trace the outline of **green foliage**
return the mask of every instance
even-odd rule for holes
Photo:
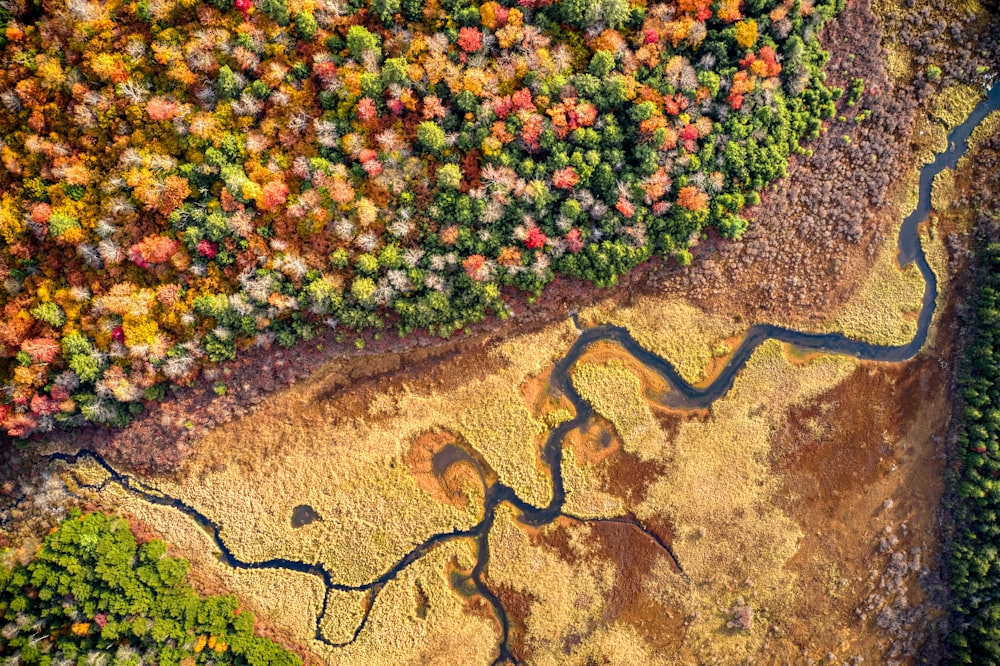
[[[400,57],[398,58],[387,58],[384,64],[381,75],[385,84],[400,84],[405,82],[408,78],[407,69],[408,65],[406,59]]]
[[[421,19],[424,5],[423,0],[401,0],[401,10],[405,18],[409,21],[416,21]]]
[[[373,280],[367,277],[358,277],[353,280],[351,287],[351,293],[359,303],[366,306],[370,306],[374,305],[374,297],[376,286]]]
[[[433,153],[441,151],[445,145],[445,132],[441,127],[432,121],[422,121],[418,127],[416,137],[419,143],[428,151]]]
[[[302,39],[310,40],[316,33],[318,29],[318,24],[312,13],[307,11],[302,11],[296,15],[295,21],[296,31]]]
[[[60,327],[65,323],[66,319],[65,314],[60,306],[54,303],[41,303],[34,307],[30,312],[33,317],[38,320],[55,327]]]
[[[396,13],[400,12],[401,4],[400,0],[372,0],[371,5],[371,11],[384,23],[390,23]]]
[[[60,213],[54,213],[49,220],[49,234],[57,238],[62,236],[71,229],[79,229],[81,225],[78,220],[68,215]]]
[[[217,80],[217,93],[221,99],[231,99],[239,96],[242,87],[238,78],[228,65],[222,65],[219,69]]]
[[[857,102],[859,100],[865,89],[864,78],[854,78],[851,83],[848,94],[845,100],[846,105],[849,107],[853,107]]]
[[[461,184],[462,176],[461,168],[454,164],[445,164],[438,169],[437,176],[437,181],[439,186],[447,190],[457,190]]]
[[[1000,529],[997,518],[1000,507],[1000,484],[996,481],[1000,472],[1000,365],[994,356],[1000,345],[1000,244],[990,244],[979,252],[981,275],[975,299],[972,339],[965,352],[964,372],[958,386],[964,402],[957,433],[957,457],[963,462],[953,481],[955,500],[954,512],[956,531],[951,545],[950,562],[952,596],[953,632],[950,638],[955,664],[986,664],[1000,662]]]
[[[18,656],[21,664],[83,663],[93,655],[114,655],[116,664],[162,663],[177,664],[188,658],[193,663],[240,664],[293,666],[301,663],[299,657],[254,634],[252,614],[241,610],[234,597],[199,597],[186,582],[188,562],[167,555],[164,542],[155,540],[139,545],[125,520],[100,513],[80,514],[77,510],[43,541],[33,560],[10,570],[0,567],[0,619],[4,624],[5,644],[0,645],[0,656]],[[214,649],[207,647],[210,638]]]
[[[598,77],[603,77],[608,75],[615,67],[615,61],[614,56],[611,52],[604,50],[597,50],[591,59],[588,71],[591,75]]]
[[[289,24],[290,18],[287,0],[260,0],[259,5],[262,11],[266,14],[280,26],[285,26]]]
[[[365,253],[358,256],[355,262],[355,268],[357,272],[363,275],[374,275],[378,270],[379,265],[378,260],[373,254]]]
[[[364,52],[369,51],[380,55],[379,41],[377,37],[364,27],[359,25],[352,25],[348,31],[347,38],[347,47],[352,57],[357,60],[361,61]]]

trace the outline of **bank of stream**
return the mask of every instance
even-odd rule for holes
[[[623,328],[607,325],[584,329],[562,359],[556,362],[551,375],[549,389],[569,399],[577,414],[551,431],[540,454],[551,476],[553,498],[546,507],[538,508],[521,500],[511,488],[498,482],[485,489],[483,520],[468,529],[436,534],[417,546],[380,577],[356,587],[338,584],[321,564],[282,559],[248,562],[236,558],[221,538],[219,523],[183,501],[164,494],[135,477],[119,472],[93,450],[82,450],[74,454],[56,453],[48,457],[72,464],[87,457],[105,469],[109,478],[94,489],[100,490],[110,482],[151,503],[175,508],[191,518],[211,535],[226,565],[242,569],[282,569],[321,577],[327,592],[316,622],[316,640],[334,648],[348,646],[363,631],[380,590],[397,575],[437,545],[453,539],[472,538],[477,543],[477,560],[467,579],[491,606],[501,627],[501,639],[494,665],[519,663],[509,649],[509,619],[498,597],[482,579],[489,563],[489,536],[498,506],[505,502],[519,510],[522,523],[542,527],[562,516],[587,521],[564,512],[565,491],[561,472],[562,448],[566,436],[575,429],[586,428],[595,412],[573,387],[570,377],[571,367],[592,344],[608,341],[617,343],[643,364],[660,375],[670,387],[663,402],[668,407],[684,409],[708,407],[731,388],[736,376],[757,347],[772,338],[804,350],[849,355],[866,361],[899,362],[912,358],[924,345],[937,302],[937,280],[920,246],[917,227],[929,215],[931,187],[936,175],[946,168],[953,168],[967,149],[970,134],[989,113],[1000,108],[1000,85],[994,86],[966,120],[948,135],[948,148],[920,171],[918,207],[905,219],[898,236],[899,264],[903,266],[915,261],[926,284],[915,337],[906,345],[882,346],[854,340],[843,335],[806,333],[767,324],[754,324],[719,375],[707,387],[697,388],[684,381],[669,362],[645,349]],[[330,590],[367,592],[365,612],[350,641],[343,643],[327,641],[320,628]],[[630,515],[602,520],[626,524],[644,533],[671,559],[679,575],[686,578],[681,565],[669,546]]]

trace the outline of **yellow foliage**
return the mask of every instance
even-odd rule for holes
[[[202,635],[197,638],[194,645],[193,650],[196,653],[200,653],[205,647],[207,643],[207,636]]]
[[[741,49],[751,49],[756,42],[758,37],[758,27],[755,19],[746,19],[735,24],[735,34],[737,43]]]
[[[484,139],[481,147],[485,156],[494,156],[499,154],[502,150],[503,144],[497,139],[491,136]]]
[[[152,344],[156,338],[158,331],[158,325],[154,320],[144,317],[137,317],[126,315],[123,321],[123,327],[126,346],[131,347]]]
[[[38,66],[36,70],[36,74],[41,80],[41,85],[45,88],[54,89],[60,87],[64,81],[65,75],[57,59],[41,55],[37,57]]]
[[[0,199],[0,234],[6,243],[11,244],[15,243],[24,232],[26,228],[23,220],[17,209],[17,200],[9,193],[4,193]]]
[[[76,635],[81,636],[86,635],[89,631],[90,627],[90,623],[76,623],[71,626],[71,631]]]
[[[477,96],[481,96],[488,79],[486,74],[482,69],[470,68],[465,73],[463,79],[463,85],[465,89]]]

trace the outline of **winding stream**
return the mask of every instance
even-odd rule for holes
[[[495,665],[517,663],[509,648],[509,621],[501,602],[482,580],[489,561],[489,537],[498,504],[507,502],[521,512],[521,522],[534,526],[546,525],[561,516],[588,522],[615,522],[641,531],[670,558],[681,576],[687,578],[670,547],[631,516],[594,520],[575,517],[563,511],[565,492],[561,473],[562,443],[571,430],[585,427],[593,415],[593,409],[572,386],[569,369],[592,344],[604,341],[615,342],[662,377],[671,387],[663,404],[679,408],[700,408],[709,406],[731,388],[737,374],[758,346],[772,338],[801,349],[848,355],[864,360],[898,362],[912,358],[923,346],[936,305],[937,281],[920,246],[917,228],[930,212],[930,193],[934,177],[945,168],[953,168],[966,150],[970,134],[991,111],[1000,109],[1000,85],[996,85],[962,124],[948,135],[948,149],[920,171],[918,207],[902,224],[898,240],[900,266],[915,262],[926,284],[916,334],[907,345],[881,346],[854,340],[839,334],[806,333],[767,324],[753,325],[718,377],[705,388],[695,388],[683,380],[669,362],[647,351],[623,328],[607,325],[584,329],[564,357],[554,364],[549,388],[570,400],[576,411],[575,417],[551,431],[540,454],[550,473],[553,490],[551,502],[541,509],[522,501],[510,487],[497,483],[485,489],[483,520],[471,528],[436,534],[412,550],[381,576],[358,587],[337,583],[322,565],[284,559],[248,563],[234,556],[221,537],[219,524],[181,500],[166,495],[138,479],[113,469],[98,453],[86,449],[74,454],[53,453],[49,458],[73,464],[84,458],[93,460],[110,475],[96,490],[113,483],[152,504],[173,507],[191,518],[210,534],[227,566],[242,569],[282,569],[321,577],[326,589],[322,609],[316,620],[316,639],[331,647],[343,647],[356,640],[366,625],[369,614],[382,588],[402,571],[440,543],[459,538],[474,538],[479,556],[468,578],[483,598],[492,606],[502,630]],[[338,644],[325,639],[320,628],[330,591],[366,592],[366,610],[350,641]]]

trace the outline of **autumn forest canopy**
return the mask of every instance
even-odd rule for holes
[[[605,286],[654,254],[687,264],[690,245],[707,232],[737,238],[748,224],[741,214],[820,130],[841,91],[825,87],[818,31],[843,0],[687,0],[648,4],[640,0],[528,0],[478,3],[467,0],[106,0],[14,0],[1,11],[0,142],[0,431],[14,437],[87,421],[121,424],[170,384],[187,385],[206,363],[230,360],[248,344],[292,344],[330,326],[356,331],[392,326],[402,335],[420,327],[445,336],[492,313],[504,318],[514,291],[537,293],[559,273]]]

